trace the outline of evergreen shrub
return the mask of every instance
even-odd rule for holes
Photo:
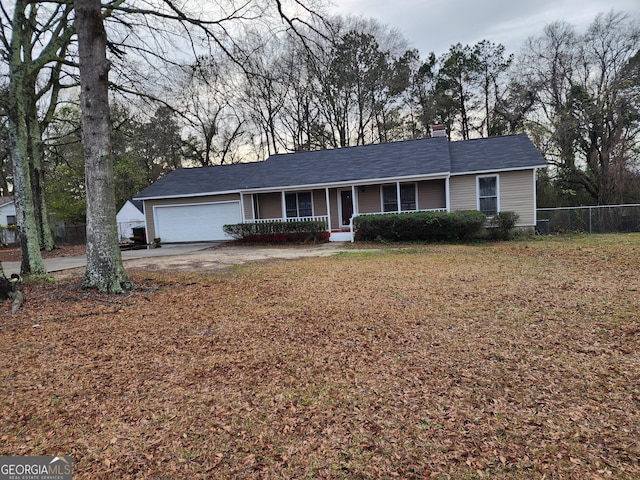
[[[467,240],[474,238],[481,232],[486,216],[477,210],[467,210],[452,212],[415,212],[392,214],[361,215],[354,219],[354,227],[356,231],[356,238],[360,240],[377,241],[444,241]]]
[[[255,223],[245,223],[224,225],[223,230],[237,240],[250,243],[287,243],[318,242],[327,241],[329,237],[325,222],[319,221],[275,221],[277,222]]]
[[[520,215],[513,211],[503,211],[498,213],[488,220],[488,225],[487,225],[490,236],[495,239],[508,240],[511,236],[513,229],[519,220]]]

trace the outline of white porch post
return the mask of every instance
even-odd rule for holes
[[[533,204],[534,222],[534,226],[537,226],[537,184],[536,186],[537,178],[537,170],[535,167],[533,170]]]
[[[256,211],[255,207],[256,199],[255,194],[251,194],[251,203],[252,213],[252,217],[255,222],[256,219]]]
[[[357,194],[355,185],[352,185],[352,197],[353,209],[353,213],[354,215],[358,213],[359,213],[359,211],[357,199]]]
[[[329,189],[327,186],[325,189],[325,193],[327,212],[327,227],[329,232],[331,232],[331,213],[330,204]]]
[[[359,212],[356,195],[356,189],[355,185],[352,185],[351,190],[352,188],[352,215],[350,221],[350,228],[351,242],[353,243],[355,238],[354,229],[353,222],[354,224],[354,218]]]
[[[401,201],[400,186],[400,182],[398,182],[396,183],[397,189],[397,212],[401,212]]]
[[[450,178],[448,175],[445,180],[445,190],[446,212],[450,212]]]
[[[285,193],[283,190],[281,193],[281,201],[282,219],[286,219],[286,204]]]
[[[241,212],[242,222],[243,224],[246,220],[244,203],[244,196],[242,192],[240,192]]]

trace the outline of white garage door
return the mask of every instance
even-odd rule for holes
[[[241,223],[242,221],[240,206],[240,202],[224,202],[219,203],[161,206],[154,207],[154,212],[156,232],[156,237],[161,238],[162,243],[207,241],[218,240],[227,240],[231,238],[223,232],[223,225]]]

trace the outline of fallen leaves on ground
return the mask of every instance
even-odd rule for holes
[[[55,249],[48,251],[42,251],[41,254],[43,258],[53,258],[71,256],[80,256],[86,254],[86,245],[67,245],[56,247]],[[21,262],[21,251],[20,247],[2,247],[0,250],[0,262]]]
[[[537,240],[467,246],[410,245],[350,251],[334,257],[263,263],[199,274],[129,271],[138,288],[125,296],[108,296],[74,289],[78,280],[25,287],[27,300],[18,315],[7,315],[6,306],[0,322],[0,411],[0,455],[73,455],[74,478],[499,478],[640,479],[640,321],[640,235],[621,235]]]

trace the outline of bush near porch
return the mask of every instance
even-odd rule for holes
[[[478,211],[471,210],[451,212],[416,212],[392,214],[382,214],[358,216],[354,220],[354,227],[357,233],[356,238],[360,240],[415,241],[468,240],[473,238],[479,234],[486,219],[485,215]]]
[[[329,234],[325,223],[321,221],[276,221],[272,222],[231,224],[223,226],[224,231],[236,239],[245,242],[274,243],[324,242],[328,240]]]

